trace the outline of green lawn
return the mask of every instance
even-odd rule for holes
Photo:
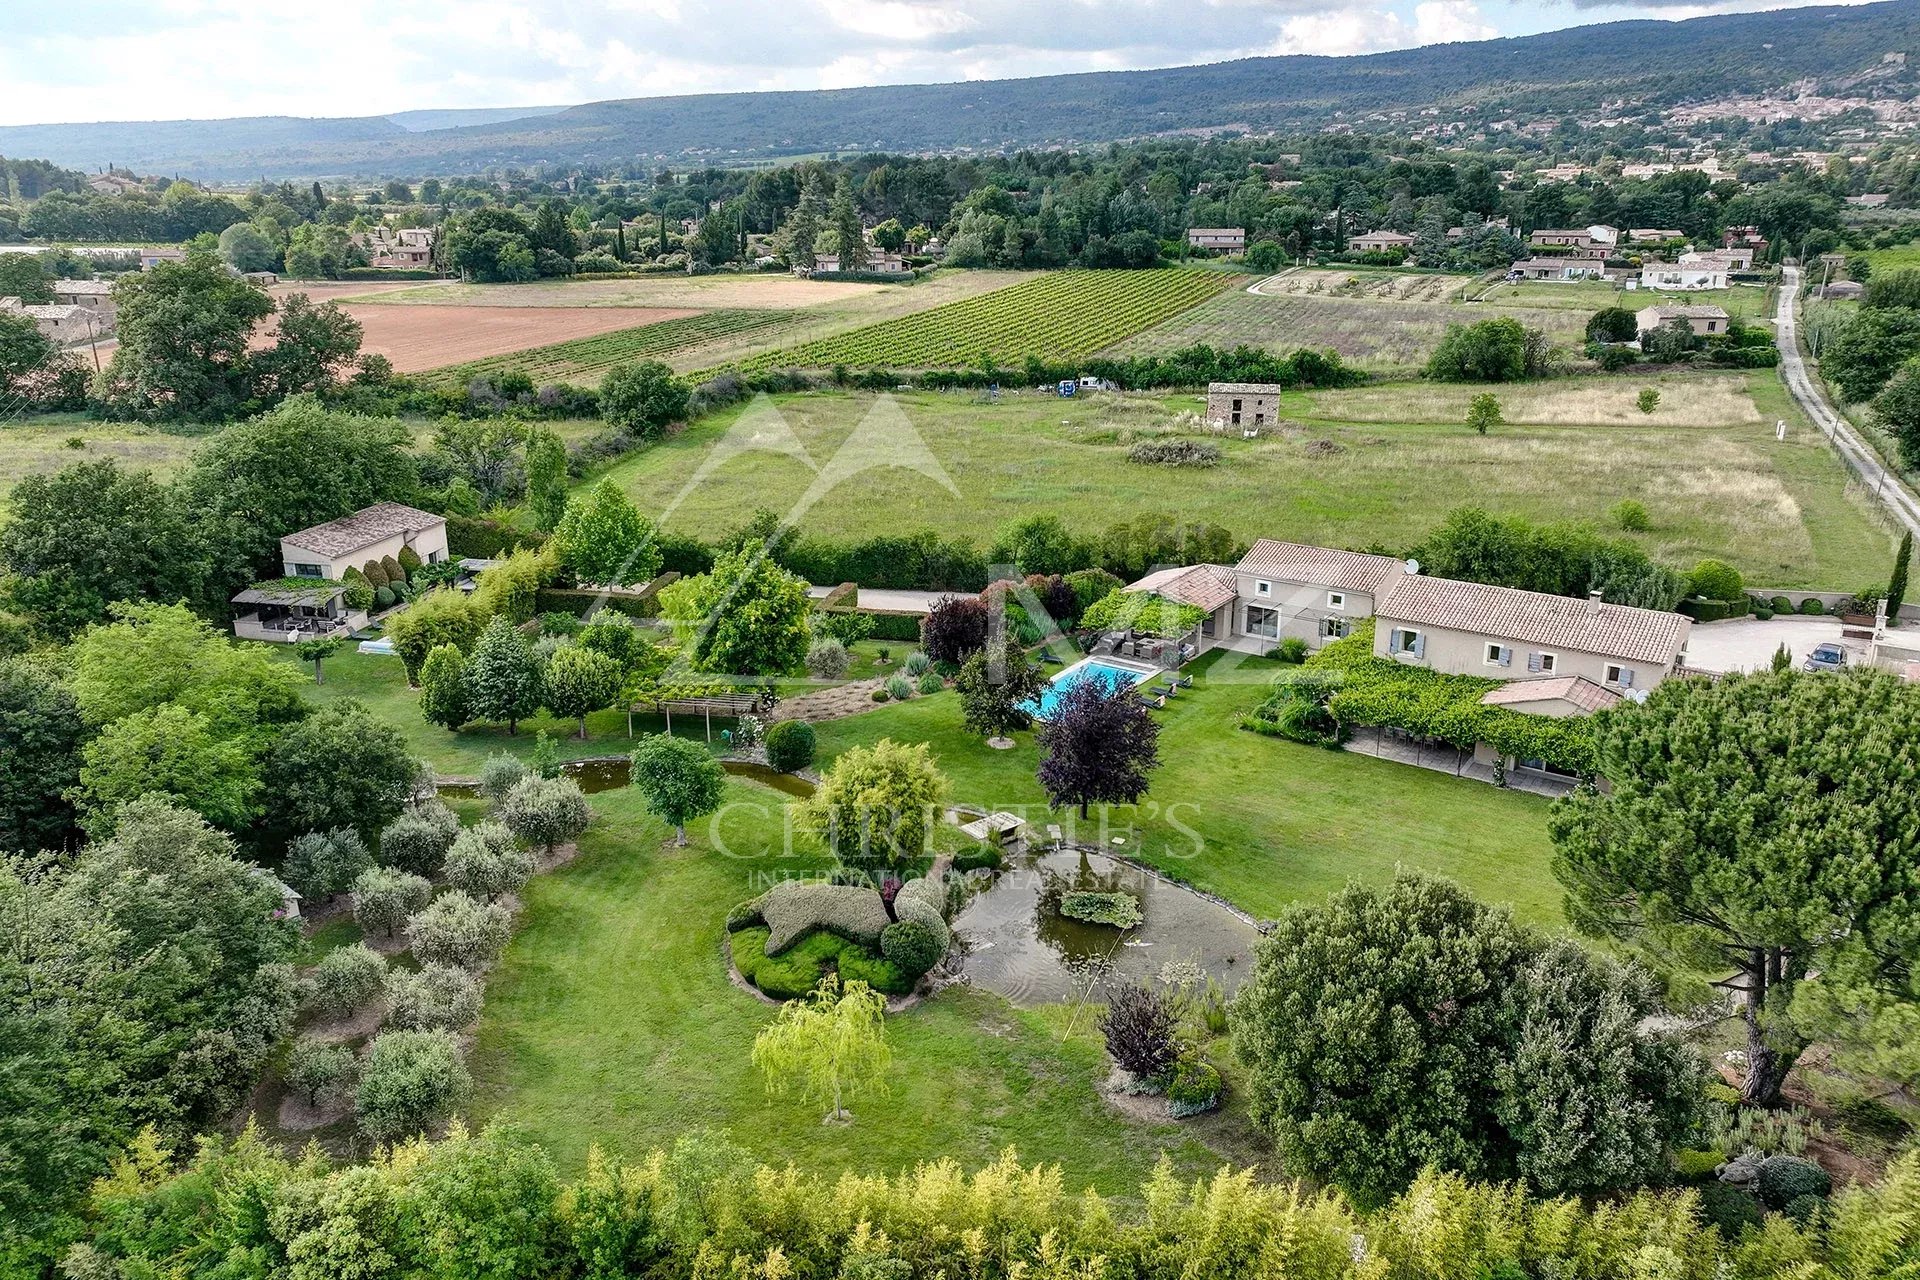
[[[1683,291],[1629,290],[1602,281],[1531,281],[1512,283],[1501,281],[1472,295],[1480,302],[1512,307],[1559,308],[1588,312],[1616,306],[1635,311],[1655,304],[1716,305],[1725,308],[1729,314],[1750,321],[1771,320],[1775,291],[1763,286],[1734,286],[1720,290]]]
[[[782,795],[738,781],[728,785],[728,815],[711,831],[702,823],[688,849],[671,848],[668,829],[644,813],[632,791],[594,796],[596,819],[575,862],[530,884],[510,949],[490,982],[472,1062],[478,1086],[475,1114],[521,1123],[568,1168],[577,1168],[591,1144],[630,1158],[702,1129],[720,1131],[769,1162],[883,1173],[944,1156],[974,1166],[1015,1145],[1026,1160],[1061,1163],[1071,1184],[1120,1193],[1136,1186],[1164,1152],[1188,1175],[1262,1158],[1235,1109],[1197,1124],[1145,1123],[1120,1117],[1094,1090],[1106,1067],[1089,1012],[1059,1007],[1024,1012],[987,993],[957,988],[887,1021],[893,1063],[886,1096],[855,1098],[852,1126],[823,1126],[821,1109],[793,1098],[770,1098],[749,1060],[752,1040],[774,1011],[728,983],[721,952],[724,912],[758,890],[756,876],[819,870],[819,854],[785,847]]]
[[[804,531],[846,537],[930,528],[967,534],[983,544],[1007,522],[1036,513],[1056,513],[1083,534],[1096,534],[1117,520],[1151,514],[1223,524],[1244,540],[1267,536],[1340,546],[1411,546],[1462,501],[1537,520],[1579,519],[1605,526],[1609,507],[1628,497],[1646,504],[1655,528],[1636,537],[1650,552],[1684,567],[1707,555],[1727,559],[1761,586],[1851,589],[1882,572],[1892,542],[1866,502],[1846,492],[1846,473],[1819,438],[1800,431],[1777,443],[1771,430],[1781,396],[1772,372],[1753,374],[1566,379],[1498,391],[1515,423],[1480,438],[1461,426],[1470,390],[1417,383],[1372,385],[1354,392],[1291,395],[1281,412],[1294,426],[1261,441],[1224,440],[1221,466],[1179,471],[1129,462],[1133,442],[1192,425],[1204,406],[1197,396],[1101,395],[1066,402],[1027,391],[989,405],[968,394],[906,393],[887,398],[849,392],[777,397],[718,415],[607,470],[648,511],[674,528],[709,537],[738,525],[757,506],[793,514]],[[1662,409],[1649,418],[1630,408],[1641,385],[1662,389]],[[842,454],[863,423],[859,448]]]
[[[947,692],[816,726],[823,758],[884,738],[930,744],[962,804],[1023,812],[1036,824],[1059,823],[1082,840],[1113,847],[1264,917],[1293,902],[1317,900],[1355,878],[1381,883],[1401,864],[1452,877],[1484,900],[1511,903],[1521,919],[1550,928],[1559,925],[1561,890],[1549,871],[1544,799],[1422,769],[1263,737],[1237,728],[1240,718],[1260,701],[1280,663],[1216,653],[1195,664],[1196,685],[1154,715],[1161,722],[1160,765],[1140,806],[1117,806],[1083,824],[1071,810],[1048,815],[1035,775],[1039,755],[1030,733],[1019,733],[1015,750],[993,750],[961,728],[958,695]]]

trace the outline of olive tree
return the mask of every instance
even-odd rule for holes
[[[394,1030],[381,1033],[372,1043],[355,1097],[361,1131],[375,1141],[391,1143],[417,1134],[461,1104],[471,1092],[472,1082],[452,1033],[442,1030]]]
[[[424,963],[448,964],[475,971],[484,970],[497,960],[510,938],[510,917],[498,904],[483,904],[464,893],[456,891],[439,896],[408,920],[407,929],[413,952]]]
[[[531,844],[542,846],[549,858],[557,846],[576,839],[591,823],[592,811],[578,784],[571,778],[529,777],[516,784],[499,805],[499,818],[512,833]]]
[[[534,862],[528,851],[521,847],[510,830],[499,822],[488,820],[461,831],[447,854],[444,866],[445,878],[450,885],[476,898],[491,902],[502,894],[517,891],[533,874]]]
[[[423,877],[392,867],[378,867],[362,872],[352,885],[353,916],[365,934],[379,933],[391,939],[404,926],[409,917],[423,908],[432,897],[432,885]]]

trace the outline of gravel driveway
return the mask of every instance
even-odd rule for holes
[[[1840,642],[1842,626],[1838,618],[1795,615],[1781,615],[1764,622],[1750,617],[1694,625],[1687,647],[1686,666],[1717,673],[1759,670],[1768,666],[1776,649],[1784,642],[1793,652],[1796,668],[1819,642]],[[1854,660],[1864,659],[1868,646],[1862,641],[1844,641]]]

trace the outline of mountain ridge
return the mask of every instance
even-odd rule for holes
[[[1623,99],[1653,108],[1860,74],[1890,52],[1920,53],[1920,0],[1781,10],[1681,20],[1633,19],[1537,34],[1354,56],[1288,55],[1146,70],[1084,72],[1024,79],[609,99],[556,109],[475,108],[362,117],[247,117],[225,120],[0,126],[0,154],[35,157],[86,170],[115,165],[202,178],[419,176],[483,170],[488,167],[625,163],[637,158],[722,163],[830,151],[975,152],[1096,143],[1185,131],[1242,127],[1257,132],[1304,132],[1336,123],[1389,125],[1396,115],[1449,109],[1545,119]],[[423,129],[400,123],[458,119],[463,111],[497,118]],[[1885,87],[1912,91],[1910,76]]]

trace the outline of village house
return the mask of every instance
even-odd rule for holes
[[[886,250],[870,245],[867,249],[866,263],[857,269],[864,272],[896,274],[908,272],[912,269],[900,253]],[[813,274],[835,274],[841,270],[839,255],[835,252],[816,255]]]
[[[112,297],[112,282],[101,280],[81,280],[57,279],[51,285],[55,303],[88,308],[98,315],[103,325],[110,327],[118,311]]]
[[[1859,301],[1864,298],[1866,290],[1863,284],[1849,280],[1831,282],[1820,289],[1820,296],[1826,299]]]
[[[1244,252],[1246,245],[1245,231],[1235,226],[1234,228],[1190,228],[1187,232],[1187,242],[1192,247],[1221,253],[1236,254]]]
[[[184,261],[187,255],[183,249],[167,247],[142,248],[139,252],[140,270],[146,271],[163,262],[177,262]]]
[[[407,228],[396,230],[376,225],[366,231],[353,233],[349,240],[366,253],[369,266],[377,268],[418,270],[430,268],[436,233],[433,228]]]
[[[1350,237],[1348,243],[1349,251],[1356,253],[1387,253],[1410,250],[1416,241],[1414,236],[1391,231],[1378,231]]]
[[[1580,258],[1604,259],[1613,253],[1618,244],[1619,234],[1616,229],[1605,225],[1594,225],[1585,228],[1567,229],[1539,229],[1532,232],[1529,238],[1529,245],[1536,249],[1552,249],[1557,251],[1556,256]]]
[[[1660,243],[1686,239],[1686,233],[1680,229],[1662,228],[1630,228],[1627,233],[1628,241],[1635,243]]]
[[[63,303],[43,304],[26,304],[17,297],[0,297],[0,314],[22,315],[32,320],[39,332],[59,346],[69,346],[103,336],[109,327],[98,313],[86,307]]]
[[[1207,421],[1217,430],[1237,430],[1256,433],[1278,421],[1278,407],[1283,388],[1274,384],[1230,383],[1211,383],[1208,388],[1207,405]]]
[[[1648,289],[1682,291],[1716,290],[1728,288],[1728,267],[1726,261],[1701,255],[1685,255],[1680,263],[1649,263],[1643,266],[1639,276],[1640,287]]]
[[[1684,320],[1695,335],[1700,337],[1724,335],[1728,332],[1730,321],[1729,313],[1719,306],[1658,304],[1648,306],[1637,313],[1636,318],[1639,330],[1643,335],[1661,328],[1677,320]]]
[[[1561,164],[1535,171],[1533,176],[1539,183],[1572,183],[1591,171],[1588,166],[1576,164]]]
[[[1604,262],[1591,258],[1535,257],[1516,261],[1509,269],[1510,278],[1541,281],[1571,281],[1603,278],[1605,274]]]
[[[235,595],[234,635],[246,639],[289,642],[303,639],[344,635],[369,625],[368,613],[348,606],[345,572],[389,559],[398,560],[403,549],[409,549],[424,564],[437,564],[449,558],[445,518],[399,503],[385,502],[280,538],[284,579],[256,584]]]

